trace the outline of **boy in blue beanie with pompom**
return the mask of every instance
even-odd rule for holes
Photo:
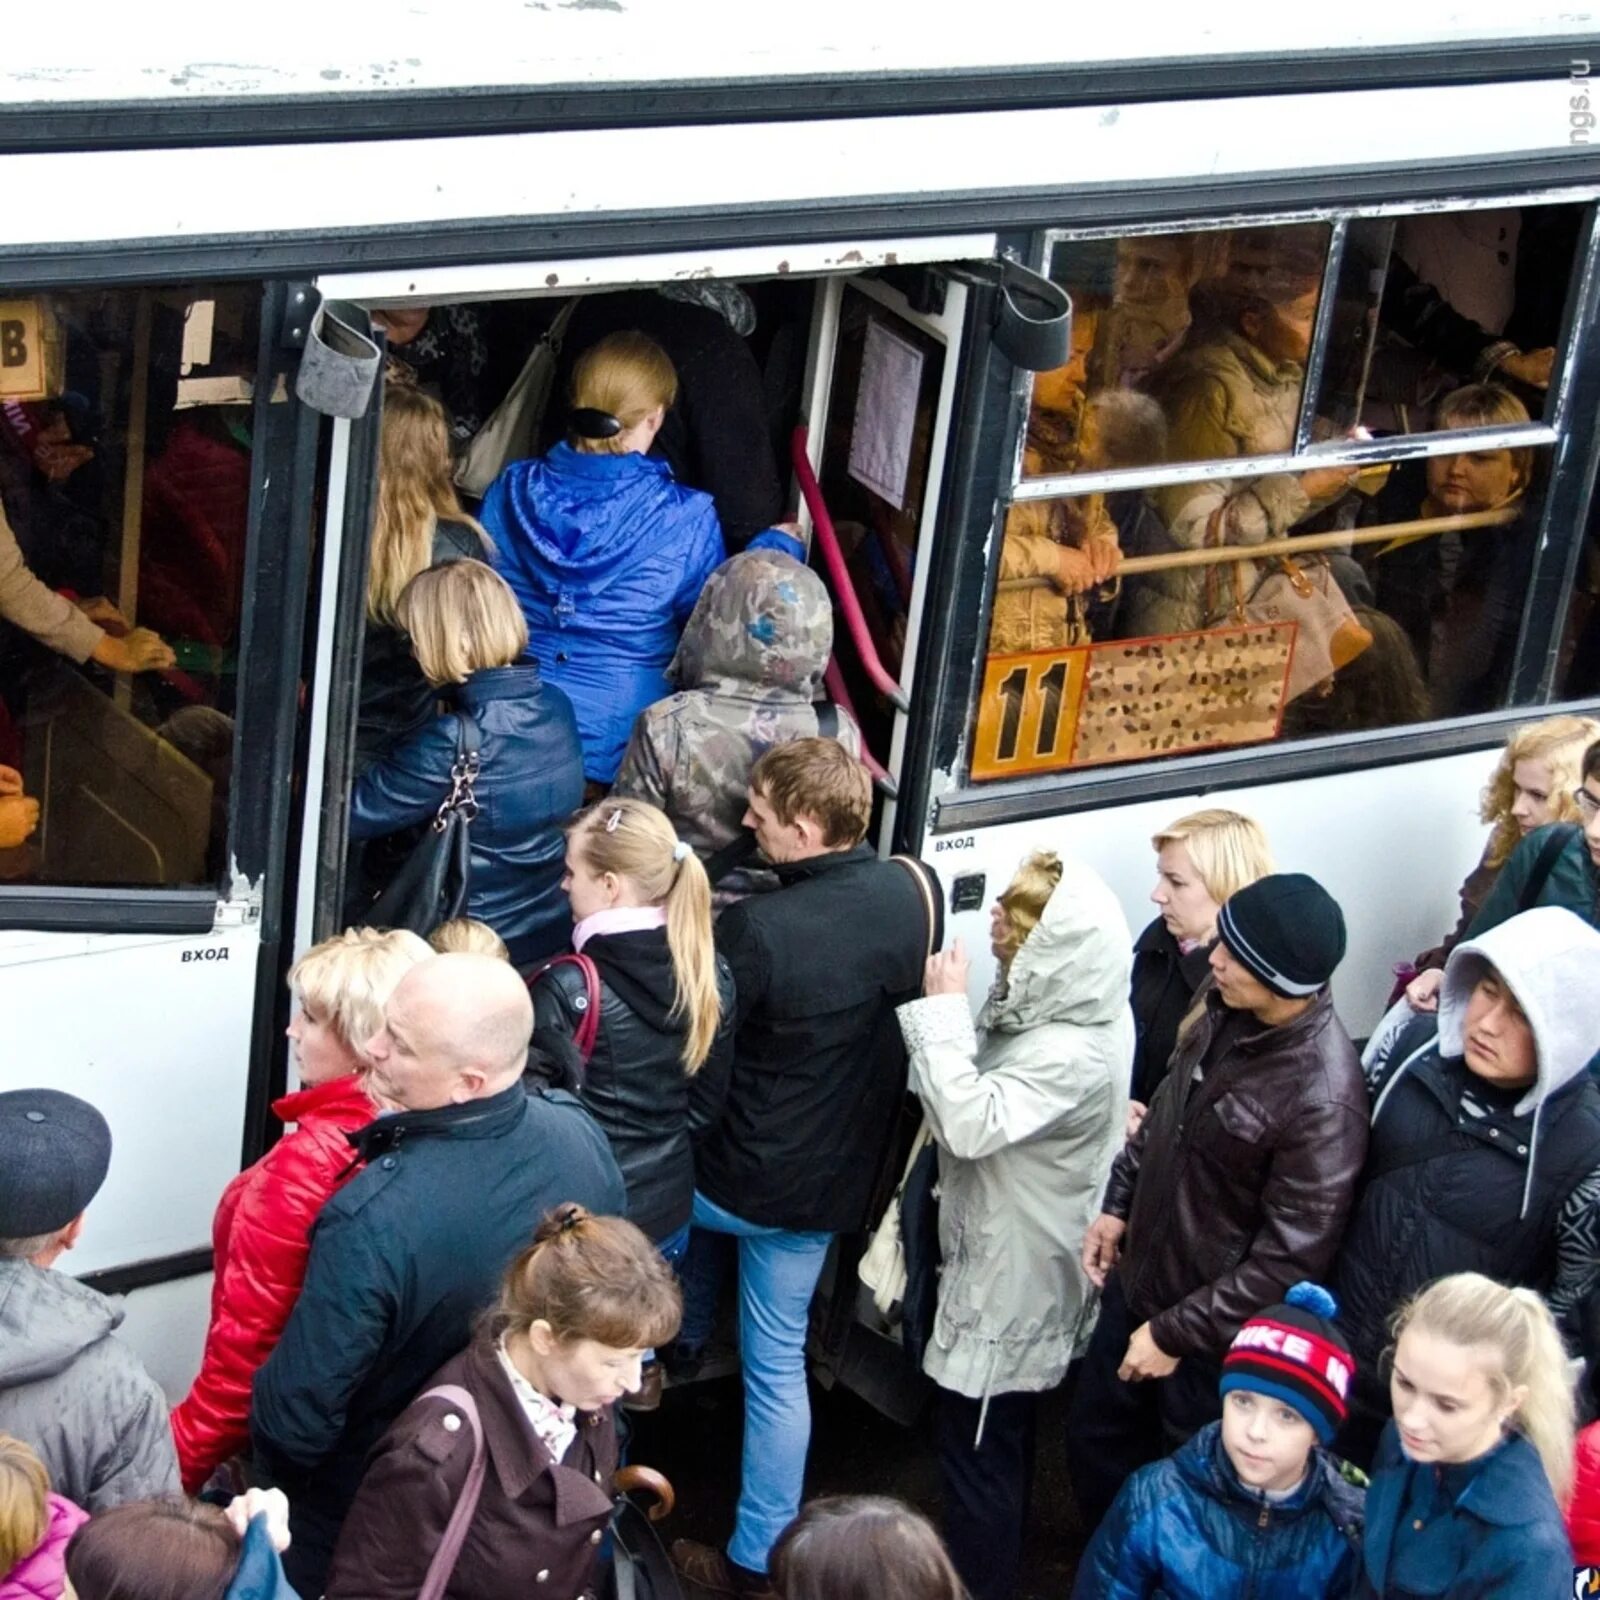
[[[1316,1600],[1347,1595],[1357,1569],[1364,1493],[1343,1478],[1327,1449],[1347,1412],[1355,1360],[1332,1320],[1337,1310],[1333,1297],[1317,1284],[1300,1283],[1279,1303],[1244,1322],[1221,1364],[1222,1420],[1204,1427],[1172,1456],[1143,1468],[1127,1481],[1087,1549],[1078,1570],[1072,1600],[1133,1600],[1158,1594],[1171,1600],[1206,1600],[1247,1591],[1254,1600]]]

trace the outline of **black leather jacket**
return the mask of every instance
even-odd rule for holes
[[[585,944],[585,953],[595,962],[601,978],[601,1014],[594,1048],[577,1093],[608,1139],[627,1186],[629,1217],[656,1243],[668,1238],[689,1221],[695,1182],[691,1143],[690,1077],[683,1066],[684,1020],[670,1016],[675,990],[665,929],[594,935]],[[532,984],[536,1031],[552,1028],[565,1035],[575,1034],[586,1005],[584,977],[576,964],[565,962],[545,970]],[[718,1071],[731,1049],[735,986],[727,965],[719,956],[717,970],[723,1020],[703,1071]]]

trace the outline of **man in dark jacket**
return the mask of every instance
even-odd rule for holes
[[[701,1587],[725,1594],[763,1589],[770,1546],[799,1509],[810,1424],[804,1357],[809,1305],[833,1234],[862,1228],[906,1085],[906,1060],[894,1008],[919,992],[929,937],[923,892],[909,870],[879,859],[863,841],[870,817],[871,782],[865,768],[833,739],[804,738],[770,749],[753,768],[745,821],[781,881],[777,892],[744,900],[722,913],[716,943],[734,973],[736,1000],[732,1062],[703,1070],[695,1082],[696,1161],[695,1228],[738,1239],[741,1349],[746,1399],[740,1502],[728,1554],[681,1540],[673,1549],[680,1571]]]
[[[326,1204],[315,1225],[304,1287],[279,1344],[255,1378],[251,1424],[258,1473],[291,1495],[295,1536],[285,1564],[299,1593],[320,1595],[335,1540],[372,1446],[441,1364],[467,1345],[474,1316],[495,1298],[501,1274],[552,1205],[573,1200],[598,1213],[622,1213],[623,1184],[603,1135],[577,1103],[564,1093],[528,1094],[521,1083],[533,1016],[526,989],[513,967],[487,957],[451,954],[419,964],[396,988],[385,1011],[385,1026],[368,1045],[371,1093],[390,1113],[349,1138],[366,1167]]]
[[[1084,1240],[1084,1267],[1105,1292],[1100,1317],[1083,1365],[1068,1425],[1072,1482],[1087,1528],[1098,1524],[1130,1472],[1163,1455],[1217,1415],[1218,1362],[1243,1321],[1299,1281],[1322,1279],[1340,1241],[1367,1146],[1367,1099],[1356,1052],[1334,1013],[1327,985],[1346,947],[1343,917],[1326,890],[1303,874],[1264,877],[1231,896],[1219,913],[1210,987],[1179,1042],[1147,1117],[1114,1164],[1102,1213]]]
[[[1576,1340],[1579,1310],[1600,1278],[1600,1090],[1584,1069],[1600,1036],[1600,934],[1565,909],[1540,906],[1456,947],[1446,965],[1439,1010],[1374,1036],[1365,1062],[1373,1109],[1369,1159],[1335,1273],[1341,1324],[1371,1376],[1359,1375],[1339,1450],[1349,1459],[1368,1467],[1390,1411],[1388,1383],[1377,1362],[1389,1339],[1388,1319],[1405,1300],[1438,1277],[1469,1271],[1539,1291]]]

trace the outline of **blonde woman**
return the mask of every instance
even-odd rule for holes
[[[564,883],[576,921],[572,945],[597,968],[600,988],[599,1025],[579,1094],[607,1136],[628,1190],[628,1214],[674,1265],[687,1247],[694,1183],[690,1136],[690,1081],[714,1053],[729,1049],[733,994],[732,975],[713,947],[710,888],[703,865],[661,811],[643,801],[610,798],[584,813],[568,832]],[[532,986],[536,1028],[574,1035],[585,1017],[584,976],[572,962],[548,967]]]
[[[214,1278],[210,1324],[198,1376],[171,1418],[184,1489],[196,1494],[216,1468],[247,1447],[252,1378],[280,1336],[298,1297],[309,1253],[309,1230],[324,1202],[356,1168],[345,1135],[367,1125],[376,1113],[364,1085],[364,1045],[382,1026],[384,1004],[404,973],[433,954],[419,936],[355,927],[310,949],[292,968],[287,978],[296,1008],[288,1029],[301,1088],[273,1102],[274,1115],[294,1129],[226,1187],[213,1224]]]
[[[527,620],[532,650],[545,674],[571,697],[584,750],[585,776],[595,785],[608,786],[616,776],[636,714],[672,692],[665,672],[701,588],[727,553],[712,497],[676,483],[666,462],[648,453],[677,394],[677,374],[662,348],[637,331],[611,334],[583,354],[573,371],[569,437],[538,460],[512,463],[491,486],[483,504],[483,523],[497,545],[496,565],[511,586]]]
[[[1559,1509],[1570,1491],[1574,1445],[1573,1396],[1564,1349],[1548,1310],[1532,1290],[1509,1288],[1473,1272],[1440,1278],[1408,1303],[1396,1318],[1390,1382],[1394,1419],[1381,1441],[1367,1497],[1361,1570],[1354,1594],[1361,1600],[1422,1595],[1514,1596],[1518,1600],[1562,1600],[1573,1592],[1573,1560]]]
[[[1210,969],[1208,960],[1222,903],[1238,890],[1276,871],[1265,831],[1254,819],[1232,810],[1209,808],[1181,817],[1151,838],[1157,857],[1157,881],[1149,896],[1159,913],[1135,941],[1130,999],[1138,1037],[1133,1065],[1133,1119],[1129,1137],[1166,1072],[1183,1018]]]
[[[357,736],[356,771],[360,772],[433,718],[436,694],[417,667],[397,618],[397,602],[407,583],[421,571],[447,561],[485,557],[489,548],[480,528],[462,509],[453,484],[448,423],[442,406],[433,398],[403,384],[385,389],[380,448],[378,496],[371,546]]]
[[[515,599],[504,581],[483,562],[465,560],[427,569],[408,582],[395,607],[427,684],[453,697],[456,709],[418,730],[357,780],[351,801],[349,835],[356,842],[419,826],[435,816],[450,791],[464,717],[476,724],[479,747],[467,912],[503,938],[515,965],[528,966],[564,947],[571,926],[562,887],[563,823],[582,802],[582,764],[572,709],[564,694],[542,681],[539,667],[522,661],[528,635]]]

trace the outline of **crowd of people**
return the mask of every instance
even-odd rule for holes
[[[1600,723],[1558,716],[1516,732],[1482,797],[1489,844],[1463,886],[1461,924],[1401,969],[1383,1021],[1359,1053],[1330,996],[1347,938],[1341,907],[1312,875],[1281,869],[1255,820],[1217,807],[1175,819],[1155,836],[1157,918],[1136,937],[1092,862],[1030,853],[992,906],[993,987],[974,1016],[964,942],[944,943],[943,891],[929,868],[869,846],[874,791],[854,723],[817,698],[833,635],[828,600],[789,527],[769,526],[728,557],[714,493],[684,486],[650,450],[671,412],[679,376],[658,342],[625,328],[574,360],[567,438],[502,470],[473,519],[451,481],[452,418],[437,398],[398,384],[387,398],[350,826],[349,930],[307,951],[289,972],[296,1088],[273,1105],[287,1132],[219,1197],[210,1323],[195,1383],[173,1410],[116,1332],[120,1309],[61,1270],[114,1156],[100,1111],[49,1086],[0,1093],[0,1598],[442,1600],[595,1595],[627,1553],[611,1530],[627,1436],[618,1413],[696,1375],[731,1298],[745,1403],[739,1492],[726,1545],[674,1544],[678,1581],[732,1599],[1006,1600],[1017,1593],[1043,1396],[1068,1388],[1067,1464],[1085,1538],[1079,1596],[1567,1594],[1575,1561],[1600,1561],[1600,1432],[1577,1442],[1572,1358],[1600,1355]],[[805,1501],[812,1304],[831,1258],[835,1304],[852,1304],[860,1239],[874,1226],[907,1254],[899,1335],[935,1391],[942,1527],[882,1498]],[[365,925],[428,823],[459,801],[471,791],[464,914],[410,928]]]

